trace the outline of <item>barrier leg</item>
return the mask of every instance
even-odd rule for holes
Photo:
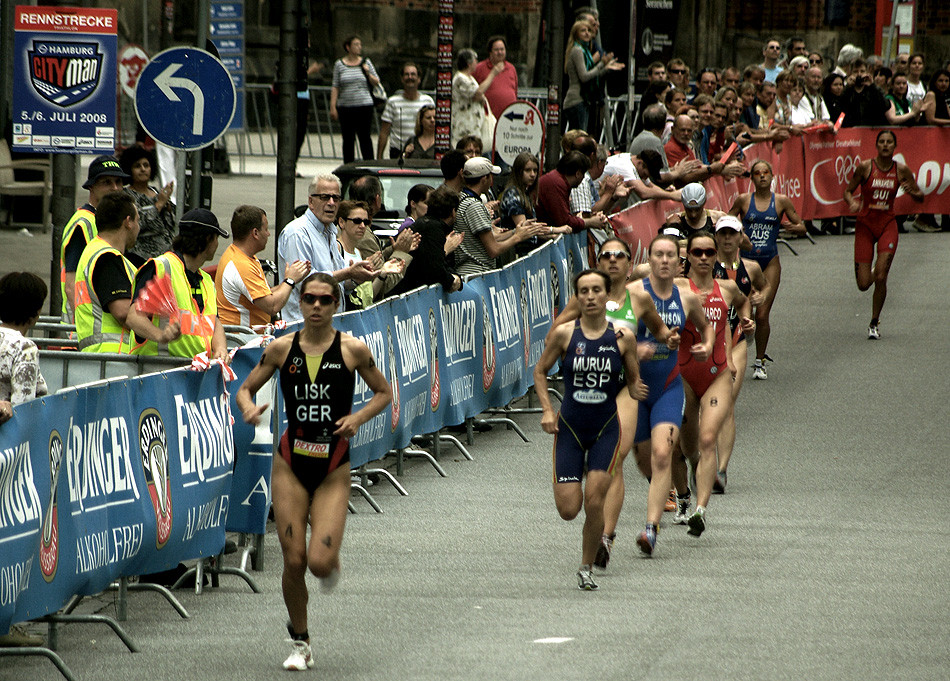
[[[67,681],[76,681],[76,678],[58,655],[49,648],[39,647],[23,647],[21,648],[6,648],[0,649],[0,657],[7,656],[43,656],[50,660]]]
[[[777,242],[786,246],[790,250],[793,255],[798,256],[797,251],[791,246],[787,240],[782,238],[777,238]]]
[[[466,448],[462,444],[460,440],[454,436],[449,434],[440,434],[435,439],[436,447],[443,441],[453,444],[460,452],[464,458],[470,461],[474,461],[473,457]]]
[[[351,481],[351,490],[354,490],[361,494],[363,497],[377,513],[382,513],[382,509],[369,492],[360,484]]]
[[[354,505],[353,506],[352,501],[348,502],[348,509],[349,513],[356,514],[357,512]]]
[[[116,606],[117,614],[116,619],[123,622],[127,620],[128,605],[127,601],[128,585],[128,577],[122,576],[117,584],[110,585],[110,591],[114,585],[118,592]]]
[[[128,591],[150,591],[155,592],[163,596],[168,602],[178,613],[183,619],[190,619],[190,615],[177,598],[171,592],[168,588],[162,585],[147,583],[132,583],[127,586]]]
[[[241,570],[246,571],[250,560],[251,570],[260,571],[263,569],[263,558],[262,556],[264,535],[258,534],[240,533],[238,544],[242,549],[241,553],[240,566]]]
[[[509,428],[513,430],[521,437],[524,442],[530,442],[526,435],[517,423],[512,420],[512,419],[500,417],[494,417],[485,419],[480,422],[504,424]]]
[[[436,470],[440,475],[442,477],[447,477],[447,474],[441,466],[430,453],[420,449],[408,448],[399,450],[401,456],[408,457],[417,457],[426,459]]]
[[[361,467],[362,472],[368,475],[371,474],[375,474],[380,476],[390,482],[399,493],[401,496],[409,496],[408,492],[388,470],[384,468],[365,469]]]
[[[38,621],[44,621],[50,623],[49,634],[50,648],[55,649],[53,646],[54,639],[59,637],[54,635],[54,624],[77,623],[100,623],[109,626],[128,649],[131,653],[140,652],[137,646],[113,618],[101,615],[90,614],[86,615],[78,614],[51,614],[38,619]]]

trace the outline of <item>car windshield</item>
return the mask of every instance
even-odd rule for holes
[[[441,184],[438,177],[424,177],[419,175],[403,176],[388,175],[380,174],[379,179],[382,186],[382,208],[389,213],[396,212],[402,218],[406,217],[407,198],[409,190],[417,184],[426,184],[434,189]],[[346,194],[349,198],[349,187]]]

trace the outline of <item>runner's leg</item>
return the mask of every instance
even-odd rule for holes
[[[308,593],[305,580],[307,565],[307,552],[306,541],[309,495],[288,464],[280,455],[274,455],[272,469],[272,491],[275,522],[283,556],[282,588],[283,596],[293,630],[300,633],[307,632],[307,613]]]

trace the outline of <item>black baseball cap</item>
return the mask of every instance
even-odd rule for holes
[[[95,183],[99,177],[108,176],[118,177],[124,180],[130,180],[131,176],[126,173],[122,168],[118,160],[114,156],[108,155],[96,157],[89,166],[87,180],[82,186],[85,189],[90,189]]]
[[[216,217],[211,211],[201,208],[197,208],[189,211],[184,214],[179,224],[179,231],[186,230],[190,231],[203,229],[214,232],[221,236],[226,238],[230,237],[229,232],[221,227]]]

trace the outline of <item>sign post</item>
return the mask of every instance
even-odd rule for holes
[[[528,152],[540,158],[540,167],[543,167],[543,157],[545,134],[545,121],[538,108],[530,102],[518,100],[506,107],[498,119],[495,130],[493,147],[498,159],[511,166],[519,153]]]

